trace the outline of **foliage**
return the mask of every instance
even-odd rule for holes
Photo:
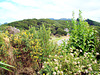
[[[57,50],[58,52],[54,55],[49,55],[48,61],[45,61],[43,67],[42,65],[42,69],[37,73],[41,74],[46,73],[48,75],[73,75],[86,74],[84,75],[89,74],[99,74],[99,62],[96,61],[98,60],[96,60],[94,55],[93,57],[93,54],[89,52],[90,53],[84,53],[84,56],[80,56],[78,55],[82,52],[81,51],[77,49],[78,50],[74,51],[73,50],[72,48],[71,51],[66,54],[66,49],[60,50],[62,49]],[[58,53],[62,51],[63,51],[62,53]]]
[[[60,35],[67,35],[67,32],[65,31],[62,30],[64,29],[58,28],[56,33]]]
[[[40,28],[37,32],[35,29],[35,27],[30,28],[29,31],[29,32],[33,32],[34,36],[33,34],[33,38],[36,38],[34,39],[38,38],[39,39],[39,43],[43,51],[43,55],[40,57],[42,60],[42,61],[46,60],[48,56],[52,51],[53,50],[55,50],[55,46],[57,46],[52,43],[54,42],[50,42],[50,36],[51,32],[49,28],[48,31],[43,24],[41,28],[40,26]]]
[[[95,47],[96,49],[96,41],[97,43],[96,38],[96,32],[93,28],[89,27],[89,24],[83,20],[81,14],[81,10],[79,13],[79,22],[77,22],[74,18],[74,16],[72,20],[73,25],[73,29],[70,33],[71,37],[70,35],[69,44],[68,45],[70,46],[67,46],[75,49],[79,49],[82,50],[81,56],[82,55],[86,52],[92,52],[93,49],[95,54],[96,50]]]
[[[3,68],[4,69],[12,72],[13,71],[8,68],[7,67],[15,68],[15,67],[5,63],[0,61],[0,68]]]
[[[6,61],[8,59],[6,57],[8,56],[8,52],[7,52],[9,48],[8,45],[9,47],[8,41],[10,41],[6,38],[9,37],[7,35],[7,31],[4,35],[4,33],[0,33],[0,60]],[[2,57],[3,57],[3,58],[2,59]]]
[[[73,29],[70,34],[71,34],[70,37],[69,41],[67,45],[66,44],[65,42],[59,47],[58,48],[54,53],[50,54],[48,59],[43,64],[42,69],[37,73],[41,74],[46,73],[44,74],[51,75],[81,75],[96,74],[98,75],[99,73],[99,67],[100,63],[99,62],[96,58],[99,53],[97,53],[95,49],[96,45],[96,32],[90,27],[89,27],[88,23],[83,21],[81,14],[81,10],[79,13],[79,22],[78,22],[73,18],[72,22],[74,27],[73,28]]]
[[[87,22],[91,25],[96,26],[100,26],[100,23],[89,19],[87,19],[86,22]]]
[[[0,48],[4,42],[4,40],[2,34],[0,32]]]
[[[51,29],[51,33],[55,34],[54,35],[58,33],[57,30],[59,28],[61,28],[64,33],[64,29],[65,28],[67,27],[66,22],[66,21],[61,20],[57,20],[43,19],[25,19],[21,21],[17,21],[10,23],[1,25],[0,27],[0,31],[1,30],[5,31],[2,29],[7,26],[10,26],[15,27],[21,30],[29,30],[30,27],[35,27],[37,31],[42,25],[43,23],[44,25],[46,28],[46,29],[50,27]],[[60,32],[58,32],[62,34],[60,35],[64,34]]]
[[[13,34],[9,35],[8,31],[3,31],[5,32],[0,33],[0,61],[1,61],[8,63],[8,62],[12,65],[12,64],[18,69],[14,71],[15,73],[24,74],[27,74],[26,71],[29,71],[29,73],[32,69],[32,73],[34,71],[36,75],[38,75],[37,73],[41,74],[46,73],[46,75],[82,75],[82,74],[86,75],[90,74],[92,75],[99,74],[99,70],[100,60],[96,59],[98,55],[100,55],[97,50],[99,50],[99,42],[97,43],[98,39],[96,35],[96,30],[98,29],[99,32],[99,28],[90,27],[89,24],[82,19],[81,12],[79,12],[79,21],[76,21],[73,17],[72,22],[70,20],[66,25],[66,21],[60,20],[54,21],[56,20],[42,19],[38,19],[40,20],[34,19],[29,19],[21,21],[11,23],[5,24],[7,25],[2,25],[2,28],[0,28],[1,29],[3,30],[3,26],[7,27],[12,25],[13,26],[17,26],[15,27],[20,28],[23,30],[19,33],[14,35]],[[70,31],[70,38],[68,42],[67,41],[68,45],[64,42],[61,46],[57,46],[54,41],[51,41],[50,38],[51,37],[50,35],[51,33],[59,35],[59,34],[62,35],[64,28],[65,28],[68,27]],[[6,66],[2,66],[7,68],[8,68],[7,66],[12,67],[13,66],[6,65]],[[20,73],[19,72],[19,70],[23,72]],[[25,73],[23,71],[23,68],[25,71]],[[8,58],[11,56],[11,59]],[[29,68],[29,70],[25,69],[28,68]],[[0,63],[1,64],[2,64],[1,62]],[[33,73],[32,75],[34,75]],[[3,65],[0,65],[1,66]]]
[[[20,65],[18,66],[22,66],[26,67],[31,65],[32,67],[32,63],[36,63],[39,58],[43,53],[43,51],[39,43],[39,39],[34,39],[33,34],[34,36],[34,34],[27,31],[23,31],[18,35],[12,35],[11,40],[10,40],[12,47],[13,45],[13,49],[14,53],[13,51],[15,57],[16,63],[20,63],[21,61],[21,65],[18,64],[17,66]],[[37,66],[36,70],[38,68],[38,64]]]
[[[15,35],[11,35],[10,40],[10,42],[13,47],[14,58],[16,62],[16,67],[18,66],[22,67],[26,67],[30,66],[34,68],[34,70],[38,70],[42,67],[39,66],[43,64],[41,63],[46,60],[47,60],[48,55],[54,50],[55,50],[55,45],[51,42],[49,41],[51,32],[50,33],[50,29],[47,30],[43,24],[42,26],[38,31],[34,28],[36,27],[31,27],[30,29],[26,31],[22,31],[21,33]],[[35,63],[35,67],[34,65]]]

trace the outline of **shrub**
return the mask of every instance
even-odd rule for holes
[[[39,58],[41,58],[41,61],[43,61],[47,60],[48,55],[54,50],[56,49],[56,45],[54,44],[52,44],[54,43],[50,41],[50,36],[51,32],[50,29],[46,29],[44,25],[43,24],[38,31],[36,31],[35,27],[30,28],[29,31],[29,32],[34,34],[33,37],[35,39],[39,39],[39,43],[43,51],[43,55]]]
[[[64,44],[63,43],[60,47],[59,46],[57,50],[50,54],[48,59],[46,60],[48,61],[44,61],[42,68],[38,73],[41,74],[46,73],[48,75],[76,75],[83,74],[81,75],[85,74],[83,75],[92,74],[90,75],[95,74],[99,74],[99,67],[100,63],[99,62],[96,58],[99,53],[96,53],[96,49],[95,51],[96,45],[96,33],[93,29],[89,27],[88,23],[83,20],[81,14],[81,10],[79,13],[79,22],[78,22],[73,18],[72,22],[73,24],[73,28],[70,34],[70,38],[68,44],[66,45],[65,41]]]
[[[73,17],[72,21],[73,25],[73,28],[71,32],[70,33],[69,45],[68,43],[69,47],[71,47],[75,49],[79,49],[82,50],[81,56],[82,55],[86,52],[92,52],[93,49],[94,51],[94,55],[96,51],[95,47],[96,49],[96,43],[97,45],[96,41],[97,43],[96,38],[96,32],[93,28],[89,27],[89,24],[83,20],[81,15],[81,11],[79,11],[79,22],[77,22],[74,18],[74,16]],[[73,12],[73,16],[74,14]]]
[[[45,61],[43,64],[42,68],[38,73],[42,74],[45,73],[48,75],[73,75],[86,74],[84,75],[91,74],[99,74],[99,62],[96,62],[98,61],[94,58],[97,56],[93,56],[93,53],[84,53],[84,56],[80,56],[78,55],[82,52],[81,51],[77,49],[75,52],[72,48],[71,50],[73,51],[67,53],[66,55],[66,49],[61,50],[60,48],[59,50],[56,50],[59,52],[57,53],[54,55],[49,55],[48,61]],[[58,53],[62,51],[63,51],[63,53]]]
[[[16,62],[20,62],[23,64],[19,66],[27,66],[25,67],[32,65],[32,62],[37,62],[38,58],[39,60],[39,55],[40,57],[43,53],[42,49],[41,48],[39,43],[39,39],[34,39],[33,34],[34,36],[33,32],[31,35],[31,33],[27,31],[23,31],[18,35],[13,35],[11,38],[11,43],[14,48],[13,47],[14,51],[14,55],[16,60]]]
[[[62,29],[63,28],[58,28],[56,33],[60,35],[67,35],[67,32]]]

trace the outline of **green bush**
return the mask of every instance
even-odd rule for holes
[[[81,54],[80,50],[77,49],[77,50],[73,52],[73,49],[71,54],[71,52],[70,52],[66,54],[66,49],[62,49],[64,50],[62,51],[64,52],[59,54],[59,52],[61,52],[62,50],[59,49],[58,51],[57,49],[58,53],[54,54],[56,55],[49,55],[48,61],[45,61],[43,64],[42,69],[37,73],[41,74],[46,73],[48,75],[80,75],[84,74],[85,75],[89,74],[93,75],[91,74],[96,74],[98,75],[99,73],[99,62],[97,62],[96,58],[95,60],[96,55],[95,58],[92,53],[84,53],[84,56],[79,56],[80,52]]]
[[[77,22],[73,17],[72,23],[73,21],[73,26],[74,26],[70,34],[70,38],[68,44],[66,45],[65,41],[64,44],[63,44],[57,48],[57,50],[50,54],[48,59],[43,63],[42,68],[38,73],[41,74],[45,73],[47,75],[81,75],[96,74],[98,75],[99,73],[99,67],[100,63],[99,62],[96,58],[99,53],[96,53],[95,46],[96,48],[96,31],[95,33],[94,29],[90,28],[87,22],[84,22],[84,21],[81,16],[81,10],[79,13],[79,22]]]
[[[93,28],[89,27],[89,24],[83,20],[81,15],[81,11],[79,11],[79,22],[77,22],[74,18],[74,16],[73,17],[72,21],[73,25],[72,31],[70,33],[69,45],[68,43],[69,46],[67,46],[75,49],[79,49],[82,50],[81,56],[82,55],[86,52],[90,52],[94,51],[94,55],[96,51],[95,47],[96,48],[97,43],[96,36],[96,32]],[[73,12],[73,16],[74,14]]]
[[[62,29],[63,28],[58,28],[56,33],[60,35],[67,35],[67,32]]]
[[[43,60],[41,61],[47,60],[48,55],[54,50],[55,50],[56,46],[57,45],[53,44],[54,43],[50,41],[50,36],[51,32],[50,29],[46,29],[44,25],[42,25],[39,30],[36,31],[35,27],[30,28],[29,31],[31,33],[33,33],[33,38],[35,39],[39,39],[39,43],[43,51],[43,54],[40,58]]]

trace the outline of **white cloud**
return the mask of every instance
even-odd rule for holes
[[[98,21],[100,21],[100,19],[97,17],[100,17],[99,15],[100,11],[99,7],[100,9],[100,0],[12,0],[12,2],[10,1],[4,2],[0,2],[0,7],[3,9],[0,9],[0,15],[7,18],[7,17],[14,18],[20,20],[20,19],[35,18],[71,18],[72,16],[72,11],[76,12],[75,13],[75,17],[79,17],[78,16],[79,9],[82,10],[83,14],[82,14],[84,18],[89,18],[94,20],[94,19]]]
[[[18,10],[17,6],[16,6],[13,4],[9,2],[1,2],[0,5],[1,8],[9,10],[14,11]]]

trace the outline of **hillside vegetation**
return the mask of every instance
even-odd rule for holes
[[[26,20],[17,21],[6,24],[2,25],[0,29],[4,29],[4,26],[10,26],[15,27],[21,30],[27,30],[31,27],[34,27],[38,30],[42,25],[43,23],[46,28],[47,30],[50,26],[52,34],[55,34],[53,35],[57,34],[62,35],[66,35],[67,34],[64,30],[66,27],[67,29],[66,21],[62,20],[57,20],[43,19],[24,19]]]
[[[18,21],[17,21],[5,24],[4,24],[0,26],[0,30],[5,30],[6,28],[6,26],[10,26],[15,27],[21,30],[27,30],[31,27],[34,27],[38,30],[42,25],[43,23],[47,30],[50,26],[51,30],[51,33],[55,35],[57,34],[61,35],[65,35],[68,33],[63,30],[66,28],[67,28],[71,29],[73,25],[72,26],[71,19],[69,20],[65,19],[67,20],[62,20],[58,19],[58,20],[53,19],[55,20],[47,19],[26,19]],[[98,31],[98,35],[100,36],[100,23],[89,19],[88,19],[84,21],[88,22],[89,25],[93,27]],[[77,20],[78,22],[78,19]],[[69,23],[66,23],[67,22]]]
[[[42,24],[40,26],[36,25],[37,26],[30,27],[25,29],[24,24],[21,29],[22,29],[21,32],[13,35],[14,34],[9,34],[9,32],[7,31],[2,31],[0,34],[0,61],[5,62],[3,63],[9,64],[17,68],[13,68],[5,66],[4,67],[3,69],[1,68],[0,69],[0,74],[3,75],[99,75],[100,73],[100,66],[99,68],[100,62],[100,48],[99,46],[100,44],[97,37],[97,33],[95,29],[89,25],[86,21],[84,21],[81,15],[81,11],[79,11],[79,21],[75,20],[74,16],[74,12],[73,15],[73,17],[71,21],[67,22],[63,21],[54,21],[50,20],[52,23],[55,22],[59,24],[61,22],[65,22],[66,24],[70,31],[69,30],[70,35],[69,42],[68,40],[67,45],[65,42],[59,46],[53,41],[50,40],[52,25],[47,24],[47,27],[45,21],[43,25],[42,22],[38,22]],[[12,72],[5,70],[4,69],[7,68],[14,72]],[[6,26],[6,27],[12,23],[9,23],[10,24],[2,25],[3,26],[1,27]],[[19,24],[23,21],[18,21],[19,23]],[[64,24],[60,25],[58,26],[64,26],[62,25]],[[16,26],[19,27],[19,28],[22,26]],[[15,22],[14,22],[13,23],[17,23]],[[3,30],[2,27],[1,29]],[[43,20],[45,20],[44,18]],[[1,66],[0,64],[0,68]],[[25,21],[26,23],[26,20]],[[13,25],[15,26],[14,24]]]

